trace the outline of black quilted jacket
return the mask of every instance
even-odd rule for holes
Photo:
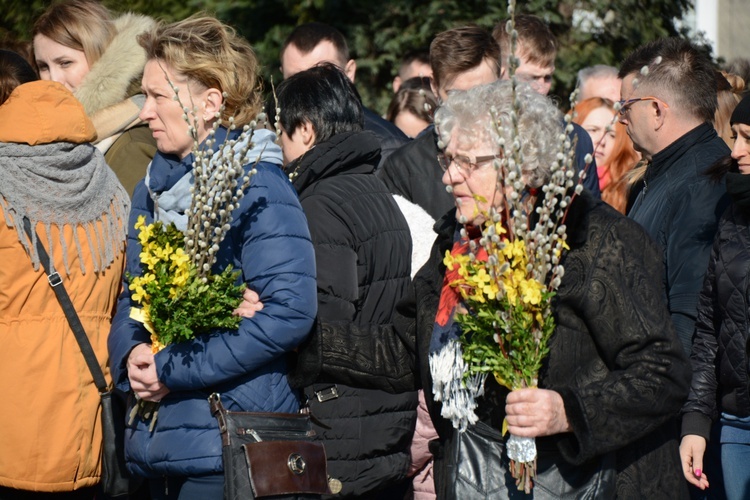
[[[748,376],[748,358],[750,319],[750,231],[748,215],[734,204],[725,213],[720,222],[699,301],[698,314],[691,355],[693,370],[693,379],[689,397],[683,408],[683,425],[682,434],[696,434],[708,439],[712,420],[716,420],[720,411],[743,417],[750,416],[750,380]]]
[[[317,327],[300,349],[290,380],[293,386],[305,388],[318,437],[325,442],[329,474],[343,482],[343,490],[336,498],[361,498],[404,482],[409,463],[409,445],[416,420],[417,399],[412,371],[413,355],[393,332],[391,327],[395,306],[410,285],[411,237],[407,223],[391,194],[373,172],[380,155],[380,143],[371,132],[339,134],[313,148],[285,169],[299,174],[293,181],[308,221],[316,256],[318,312]],[[327,400],[335,384],[338,397]]]
[[[582,466],[614,451],[617,463],[617,498],[684,498],[689,494],[680,468],[677,439],[679,427],[676,417],[688,391],[690,380],[690,367],[671,323],[660,280],[653,278],[662,274],[659,250],[639,225],[619,214],[585,191],[572,205],[567,221],[570,250],[564,260],[565,273],[554,307],[557,327],[550,341],[550,353],[540,376],[540,386],[561,393],[573,432],[539,439],[540,448],[551,449],[569,463]],[[403,329],[416,328],[420,374],[426,394],[431,394],[432,383],[428,360],[429,346],[445,269],[441,258],[451,246],[456,224],[452,212],[436,224],[438,236],[431,259],[414,278],[412,298],[399,304],[398,326]],[[499,430],[503,418],[506,390],[490,383],[486,395],[479,400],[478,417]],[[448,439],[453,431],[450,422],[440,417],[440,404],[427,397],[428,407],[442,441]],[[440,489],[439,473],[435,472],[436,486]],[[436,460],[436,471],[445,465]]]

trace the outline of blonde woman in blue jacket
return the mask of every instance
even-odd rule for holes
[[[242,272],[242,280],[263,298],[264,308],[249,319],[244,319],[236,332],[215,331],[186,342],[171,345],[152,355],[149,334],[142,325],[128,317],[133,301],[125,283],[109,341],[113,378],[120,389],[133,391],[144,400],[160,402],[158,418],[152,433],[147,420],[135,419],[126,434],[126,460],[132,473],[150,478],[153,499],[222,498],[223,473],[219,427],[209,411],[207,395],[220,392],[224,406],[231,411],[295,412],[300,407],[297,395],[288,385],[286,355],[307,337],[316,313],[315,261],[306,220],[291,184],[278,167],[282,158],[273,133],[261,129],[252,134],[253,147],[245,159],[247,168],[257,169],[218,252],[215,273],[230,265]],[[252,49],[229,28],[210,17],[194,17],[174,24],[161,26],[139,39],[148,56],[142,84],[147,99],[140,116],[150,125],[159,151],[148,169],[146,178],[136,188],[130,217],[126,269],[133,276],[140,275],[139,248],[134,225],[139,216],[185,226],[192,172],[192,142],[178,102],[173,99],[175,84],[184,103],[191,99],[198,109],[196,113],[198,140],[205,141],[223,102],[225,119],[232,115],[239,126],[249,123],[260,109],[260,97],[257,88],[257,65]],[[240,135],[220,127],[216,139]]]

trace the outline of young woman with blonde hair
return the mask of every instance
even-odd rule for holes
[[[32,30],[34,57],[41,79],[60,82],[76,96],[93,122],[97,133],[96,145],[129,193],[144,175],[147,166],[156,151],[152,137],[143,121],[137,118],[145,98],[140,91],[140,81],[146,59],[144,49],[137,44],[137,36],[153,27],[154,21],[148,17],[129,13],[116,18],[99,2],[92,0],[72,0],[51,5],[37,20]]]
[[[732,149],[735,143],[734,138],[735,135],[732,130],[730,120],[732,113],[742,99],[746,84],[741,76],[724,71],[717,72],[717,95],[718,105],[714,117],[714,127],[719,135],[727,144]]]
[[[147,55],[142,84],[146,99],[139,117],[150,125],[158,150],[143,181],[136,185],[130,217],[126,269],[130,276],[142,276],[139,256],[141,249],[134,226],[140,215],[151,221],[174,222],[183,232],[187,225],[186,209],[190,206],[194,139],[189,133],[180,102],[196,106],[191,121],[198,143],[205,143],[220,114],[225,125],[232,116],[237,130],[218,127],[214,135],[219,145],[226,138],[252,144],[241,161],[246,171],[256,170],[218,250],[214,272],[220,272],[229,265],[242,272],[241,279],[260,296],[265,306],[250,319],[243,319],[237,331],[216,330],[184,342],[169,345],[154,355],[150,335],[143,324],[130,318],[130,308],[136,306],[125,282],[108,342],[113,377],[117,387],[147,401],[161,402],[154,428],[149,420],[136,417],[126,429],[126,459],[131,473],[149,478],[152,499],[211,499],[223,497],[222,443],[217,422],[211,415],[206,397],[213,392],[220,393],[224,406],[231,411],[297,412],[300,403],[287,382],[287,354],[298,346],[310,332],[317,309],[314,253],[305,217],[293,187],[281,169],[282,156],[272,131],[256,130],[250,138],[239,133],[260,111],[257,62],[251,46],[231,29],[212,17],[197,16],[169,25],[162,25],[138,38]]]

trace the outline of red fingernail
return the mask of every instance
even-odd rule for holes
[[[702,474],[702,470],[700,469],[695,469],[694,471],[694,475],[698,478],[700,478]]]

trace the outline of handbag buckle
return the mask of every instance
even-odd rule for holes
[[[61,284],[63,280],[62,279],[58,272],[54,272],[48,275],[48,281],[50,285],[50,286],[55,287]]]
[[[338,386],[334,385],[327,388],[316,391],[314,393],[319,402],[323,403],[330,400],[337,399],[339,396],[337,388]]]

